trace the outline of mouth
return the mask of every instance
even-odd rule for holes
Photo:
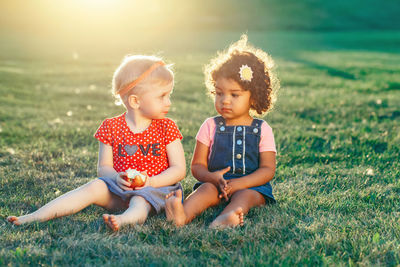
[[[233,111],[231,109],[227,108],[223,108],[220,110],[224,113],[227,113]]]

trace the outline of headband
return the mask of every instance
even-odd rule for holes
[[[120,95],[120,96],[126,93],[130,90],[149,75],[157,68],[160,66],[164,66],[166,64],[162,61],[157,61],[159,62],[154,63],[151,67],[141,74],[137,79],[132,82],[128,84],[123,88],[116,93]]]

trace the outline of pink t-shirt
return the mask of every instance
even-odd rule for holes
[[[216,126],[214,118],[207,118],[201,126],[196,136],[197,140],[210,148],[209,155],[210,157],[215,134]],[[263,121],[261,125],[261,130],[259,148],[259,152],[271,151],[276,153],[276,148],[274,140],[274,136],[271,128],[267,122]]]

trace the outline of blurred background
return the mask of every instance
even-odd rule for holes
[[[398,15],[400,8],[399,0],[378,1],[374,0],[340,0],[336,1],[306,0],[301,1],[289,0],[252,0],[248,1],[230,0],[211,1],[155,0],[57,0],[16,1],[2,0],[0,6],[1,58],[7,58],[7,51],[17,49],[20,57],[34,54],[39,50],[43,52],[42,56],[58,54],[64,52],[75,59],[88,53],[97,53],[99,57],[106,57],[111,53],[135,52],[135,50],[174,51],[184,52],[193,49],[220,49],[238,38],[240,33],[248,32],[250,36],[261,32],[265,34],[285,31],[303,32],[365,31],[398,30],[400,26]],[[265,42],[269,44],[270,52],[280,52],[300,45],[307,46],[299,35],[295,37],[278,35],[272,35]],[[318,36],[313,41],[317,45],[328,46],[329,39]],[[222,39],[218,38],[221,31],[235,33],[230,38]],[[356,39],[349,39],[348,45],[355,45]],[[378,47],[371,44],[362,44],[371,48]]]

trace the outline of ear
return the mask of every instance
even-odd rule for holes
[[[133,95],[133,94],[128,96],[128,101],[127,101],[130,108],[134,109],[138,109],[139,107],[139,99],[137,95]]]
[[[250,100],[250,106],[253,107],[254,107],[256,102],[251,95]]]

